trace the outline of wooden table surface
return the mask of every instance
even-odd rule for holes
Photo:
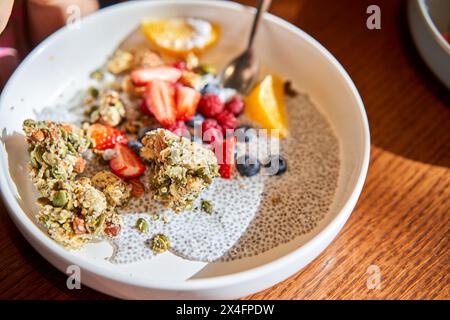
[[[391,0],[381,1],[274,0],[270,11],[302,28],[329,49],[345,67],[361,93],[369,118],[372,142],[369,172],[362,194],[350,219],[333,243],[313,262],[293,276],[278,285],[248,297],[252,299],[449,299],[449,259],[450,165],[450,93],[433,76],[419,57],[408,32],[404,2]],[[70,291],[65,287],[66,277],[47,262],[26,242],[10,220],[3,205],[0,202],[0,297],[12,299],[105,299],[109,297],[88,288]],[[372,3],[381,7],[381,30],[367,30],[366,25],[366,9]],[[244,1],[251,4],[255,1]]]

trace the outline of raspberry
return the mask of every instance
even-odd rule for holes
[[[223,178],[230,179],[233,175],[235,164],[235,157],[236,141],[235,137],[232,137],[223,141],[223,143],[218,145],[217,143],[214,147],[219,148],[219,154],[217,149],[215,149],[215,154],[217,158],[219,165],[219,172]]]
[[[153,115],[149,109],[145,100],[146,99],[142,99],[141,103],[140,104],[140,109],[142,113],[151,117],[153,117]]]
[[[182,71],[187,69],[187,66],[185,62],[181,60],[175,62],[171,65],[174,67],[180,70],[182,70]]]
[[[202,133],[203,141],[207,143],[211,143],[215,141],[220,141],[223,139],[222,128],[217,122],[216,120],[212,119],[206,119],[202,124]]]
[[[222,178],[229,179],[231,180],[234,169],[234,165],[230,164],[220,164],[219,167],[219,174],[220,174]]]
[[[199,112],[205,116],[206,117],[213,117],[218,114],[224,110],[224,104],[223,104],[218,96],[214,94],[207,94],[201,98],[198,107]]]
[[[220,125],[218,123],[215,119],[207,118],[209,119],[205,119],[202,124],[202,131],[204,132],[212,128],[221,129]]]
[[[243,102],[241,97],[237,95],[235,95],[226,103],[225,108],[231,112],[236,116],[237,116],[241,114],[244,108],[244,102]]]
[[[233,113],[227,110],[225,110],[216,116],[216,118],[218,122],[222,127],[224,129],[234,129],[236,128],[238,124],[238,120],[236,118],[233,114]]]
[[[172,125],[166,128],[170,131],[174,133],[179,136],[187,137],[191,136],[190,135],[188,128],[184,122],[182,121],[177,121]]]

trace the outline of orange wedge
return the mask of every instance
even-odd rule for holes
[[[277,75],[267,75],[252,91],[245,99],[245,115],[266,129],[278,129],[280,137],[283,138],[287,136],[288,132],[288,126],[284,100],[283,82]]]
[[[141,22],[141,26],[142,30],[145,35],[155,47],[165,53],[173,56],[186,57],[189,53],[199,54],[215,44],[219,37],[219,27],[211,22],[202,19],[192,18],[167,18],[163,19],[146,20]]]

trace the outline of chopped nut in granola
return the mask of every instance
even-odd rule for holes
[[[139,198],[143,196],[145,192],[145,188],[143,183],[141,182],[139,178],[134,178],[136,179],[132,179],[128,180],[128,182],[132,188],[131,195],[135,198]]]
[[[133,187],[127,183],[113,173],[109,171],[101,171],[92,176],[92,184],[96,187],[103,191],[109,204],[114,206],[121,207],[127,204],[131,196]]]

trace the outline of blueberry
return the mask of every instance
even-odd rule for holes
[[[141,140],[142,140],[142,139],[146,134],[148,132],[158,129],[158,127],[146,127],[142,128],[139,132],[138,139]]]
[[[236,167],[239,172],[242,176],[246,176],[248,177],[253,176],[259,173],[260,169],[260,164],[259,160],[251,156],[247,155],[243,156],[242,156],[236,160]]]
[[[195,123],[197,123],[201,124],[205,119],[200,113],[196,113],[193,118],[185,122],[187,126],[191,127],[192,128],[194,127]]]
[[[135,153],[139,155],[140,153],[140,151],[143,146],[144,145],[140,142],[136,140],[131,140],[133,141],[129,141],[127,144]]]
[[[201,94],[203,95],[210,94],[214,94],[218,95],[219,94],[221,90],[219,86],[217,84],[213,83],[207,83],[201,90]]]
[[[271,175],[281,175],[286,172],[287,168],[287,163],[285,159],[280,155],[275,155],[270,157],[268,161],[264,163],[264,167],[269,169],[267,169]]]
[[[235,131],[235,134],[238,140],[238,142],[242,142],[243,140],[247,143],[248,142],[256,136],[256,130],[250,126],[248,125],[242,125],[238,127],[237,127]],[[247,131],[252,129],[252,131],[248,132]]]

